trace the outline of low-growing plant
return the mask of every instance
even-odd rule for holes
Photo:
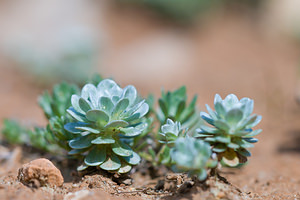
[[[246,162],[251,153],[247,150],[258,140],[253,137],[262,131],[253,129],[261,120],[261,116],[252,114],[254,105],[253,100],[246,98],[240,100],[233,94],[228,95],[224,100],[218,95],[215,96],[214,105],[215,111],[206,105],[208,113],[200,112],[196,109],[197,95],[192,99],[191,103],[187,104],[186,88],[182,87],[174,91],[162,92],[162,96],[158,101],[159,108],[155,109],[155,96],[149,96],[147,100],[142,99],[138,94],[135,87],[130,85],[122,88],[111,79],[102,79],[100,75],[95,77],[80,90],[78,86],[65,83],[54,86],[52,93],[46,92],[39,98],[39,103],[48,121],[47,128],[36,127],[29,129],[12,120],[5,120],[2,133],[7,142],[17,144],[26,144],[54,154],[60,153],[69,157],[78,158],[82,163],[77,170],[83,170],[89,167],[96,167],[114,173],[128,173],[134,165],[138,165],[142,157],[154,166],[163,165],[176,172],[186,172],[191,176],[197,176],[200,181],[205,180],[210,169],[215,171],[218,162],[226,166],[235,167]],[[201,122],[201,117],[206,123]]]
[[[231,167],[234,167],[247,161],[247,157],[251,156],[251,153],[246,149],[253,147],[253,143],[259,141],[253,137],[257,135],[262,131],[261,129],[253,130],[253,127],[257,125],[261,120],[261,116],[255,114],[251,115],[253,111],[254,101],[248,98],[243,98],[240,100],[233,94],[228,95],[224,100],[217,94],[215,97],[214,104],[215,112],[207,105],[206,105],[208,113],[201,112],[201,117],[211,126],[202,125],[198,132],[198,137],[209,143],[212,147],[212,151],[218,155],[218,159],[224,164]]]
[[[122,89],[112,80],[106,79],[99,83],[97,87],[91,84],[86,84],[83,88],[80,95],[73,95],[71,99],[72,106],[67,111],[73,118],[75,122],[68,123],[64,126],[67,131],[76,135],[75,138],[69,141],[69,145],[73,150],[68,153],[85,155],[84,164],[77,169],[80,170],[86,169],[89,166],[98,166],[102,169],[112,172],[125,173],[131,170],[132,165],[137,165],[140,161],[140,157],[130,146],[128,141],[137,136],[147,127],[146,123],[142,122],[142,118],[147,114],[149,107],[145,100],[139,100],[135,87],[130,85]]]
[[[170,119],[167,119],[167,120],[166,124],[162,125],[161,128],[161,132],[159,133],[161,136],[161,140],[158,141],[162,144],[163,144],[160,149],[160,150],[157,155],[158,163],[162,164],[169,167],[173,164],[173,160],[171,158],[171,153],[170,155],[171,150],[174,146],[175,141],[179,138],[184,137],[186,137],[187,133],[187,129],[185,130],[182,129],[180,122],[174,122]]]
[[[54,139],[47,133],[46,129],[42,128],[35,127],[34,129],[31,129],[21,125],[18,121],[10,119],[5,119],[3,123],[2,134],[4,138],[3,139],[10,144],[19,145],[27,145],[46,152],[54,152],[57,150],[56,146],[52,143],[50,142]]]
[[[195,129],[200,127],[200,118],[199,113],[196,107],[197,96],[195,95],[190,103],[191,104],[187,104],[187,99],[186,88],[187,87],[183,86],[178,89],[174,91],[170,91],[166,92],[162,89],[161,97],[158,101],[159,103],[159,107],[156,113],[158,119],[161,125],[161,126],[166,123],[167,119],[170,119],[174,121],[180,122],[183,129],[184,129],[188,128],[188,132],[193,132]]]
[[[202,140],[198,140],[194,138],[190,137],[180,138],[176,140],[174,148],[172,148],[171,153],[171,157],[174,162],[173,170],[179,172],[187,172],[191,176],[196,175],[198,179],[202,181],[206,179],[208,169],[216,167],[218,162],[216,159],[212,159],[212,153],[210,145]]]

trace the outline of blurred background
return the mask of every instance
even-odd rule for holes
[[[234,93],[240,98],[247,96],[255,100],[255,112],[264,116],[260,128],[265,130],[259,137],[260,141],[254,151],[249,167],[241,175],[230,179],[243,188],[243,183],[253,182],[252,188],[261,187],[256,181],[262,179],[275,179],[285,173],[289,184],[292,177],[300,177],[298,167],[300,163],[299,155],[290,157],[280,151],[281,147],[290,153],[300,153],[300,126],[299,122],[300,114],[296,99],[300,93],[299,80],[300,42],[300,0],[138,0],[39,0],[0,0],[0,127],[4,118],[14,118],[37,125],[45,125],[43,114],[37,103],[37,97],[45,89],[50,89],[54,83],[65,81],[81,84],[94,73],[99,73],[104,77],[112,77],[123,87],[129,84],[135,85],[140,93],[145,96],[150,92],[158,96],[162,87],[166,90],[172,90],[186,84],[189,95],[198,94],[198,107],[203,110],[206,103],[212,106],[214,96],[217,92],[223,97],[230,93]],[[287,190],[292,188],[278,185],[277,190]],[[296,167],[290,169],[291,163]],[[276,168],[281,168],[280,173]],[[272,159],[276,155],[276,160]]]
[[[267,100],[279,107],[285,104],[281,95],[287,94],[292,99],[297,86],[297,70],[299,61],[300,15],[300,3],[296,0],[220,0],[118,0],[106,1],[84,0],[60,0],[42,1],[0,0],[0,77],[1,107],[0,118],[11,117],[27,119],[41,123],[42,114],[36,105],[36,97],[43,89],[48,88],[53,84],[64,80],[69,82],[82,83],[96,71],[105,77],[112,77],[122,85],[133,84],[146,96],[149,92],[159,95],[161,88],[173,89],[186,84],[190,94],[199,94],[199,106],[212,101],[214,94],[219,93],[223,96],[233,92],[240,96],[249,96],[261,102],[258,106],[265,112],[268,108]],[[272,95],[280,96],[273,99]]]

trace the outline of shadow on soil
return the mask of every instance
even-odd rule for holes
[[[300,130],[292,130],[286,133],[285,134],[287,139],[283,141],[282,142],[279,146],[277,150],[280,153],[300,153]]]

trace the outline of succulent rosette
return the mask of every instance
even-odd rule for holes
[[[218,163],[216,159],[212,159],[212,153],[211,148],[209,144],[201,140],[190,137],[180,138],[176,140],[174,148],[172,148],[171,153],[171,157],[175,164],[173,167],[174,171],[184,172],[188,172],[190,176],[196,175],[201,182],[207,178],[207,171],[208,169],[216,167]]]
[[[177,138],[182,137],[186,137],[186,130],[184,131],[181,126],[180,122],[174,122],[170,119],[167,119],[167,123],[161,126],[161,130],[160,134],[162,138],[163,139],[158,142],[163,143],[164,143],[171,147],[175,145],[174,144]]]
[[[64,129],[78,136],[69,141],[69,145],[72,149],[68,154],[75,155],[84,155],[84,164],[77,169],[80,170],[86,169],[89,166],[97,166],[104,170],[111,172],[126,173],[130,171],[133,165],[137,165],[140,161],[140,156],[133,150],[128,141],[141,134],[147,127],[147,123],[143,122],[143,117],[147,114],[149,107],[145,100],[140,100],[137,94],[135,87],[130,85],[122,89],[112,80],[104,79],[96,86],[92,84],[86,84],[83,88],[80,95],[73,95],[71,99],[72,106],[67,111],[75,121],[64,125]]]
[[[254,136],[258,135],[262,130],[261,129],[253,130],[253,127],[257,125],[261,121],[262,117],[253,113],[254,101],[248,98],[243,98],[240,100],[233,94],[228,95],[224,100],[217,94],[215,97],[214,104],[215,112],[207,105],[206,105],[208,113],[202,112],[200,114],[202,118],[210,125],[203,125],[197,131],[200,138],[209,143],[213,148],[213,152],[217,153],[219,160],[224,164],[231,167],[234,167],[247,161],[247,157],[251,156],[251,153],[246,149],[253,147],[253,143],[258,141]]]

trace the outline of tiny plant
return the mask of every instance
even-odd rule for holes
[[[86,84],[83,88],[80,95],[73,95],[71,99],[72,106],[67,111],[75,122],[66,123],[64,127],[67,131],[74,134],[75,138],[69,141],[69,146],[73,149],[68,154],[80,154],[85,156],[84,164],[77,169],[80,170],[86,169],[89,166],[98,166],[102,169],[112,172],[125,173],[130,171],[132,167],[140,162],[140,158],[138,154],[131,149],[130,144],[131,139],[141,134],[147,127],[147,123],[142,123],[142,118],[147,114],[149,107],[145,100],[139,100],[135,87],[130,85],[122,89],[113,80],[105,79],[100,82],[97,87],[92,84]]]
[[[253,111],[254,101],[248,98],[244,98],[240,100],[233,94],[228,95],[224,100],[217,94],[215,97],[214,104],[215,112],[207,105],[206,105],[208,113],[201,112],[201,117],[211,126],[203,125],[198,131],[198,137],[209,143],[212,147],[212,151],[216,153],[220,161],[224,164],[231,167],[235,167],[238,165],[247,161],[247,157],[251,156],[251,155],[247,148],[253,147],[253,143],[259,141],[252,136],[258,135],[262,130],[261,129],[253,130],[253,127],[257,125],[261,120],[261,116],[255,114],[251,115]]]
[[[170,152],[171,150],[174,146],[175,141],[179,138],[184,137],[186,137],[186,130],[183,130],[181,126],[180,122],[174,122],[170,119],[167,119],[167,120],[166,124],[162,125],[160,134],[162,138],[162,139],[158,141],[163,145],[160,150],[158,154],[158,162],[163,164],[167,166],[171,166],[173,162],[171,158]]]
[[[218,163],[216,159],[212,159],[212,153],[210,145],[202,140],[198,140],[194,138],[190,137],[184,138],[178,138],[175,143],[175,147],[171,151],[171,157],[175,163],[173,167],[174,171],[184,172],[188,172],[189,176],[196,175],[199,180],[202,181],[206,179],[207,175],[207,170],[211,168],[215,168]]]
[[[172,92],[171,91],[165,92],[162,90],[161,98],[159,100],[159,108],[157,112],[157,117],[161,125],[165,124],[167,120],[168,119],[172,119],[171,120],[180,122],[182,126],[183,129],[189,128],[188,132],[192,132],[193,131],[197,128],[199,128],[200,122],[200,118],[197,110],[196,107],[197,96],[195,95],[190,104],[187,104],[187,99],[186,88],[187,87],[183,86],[178,89]]]

